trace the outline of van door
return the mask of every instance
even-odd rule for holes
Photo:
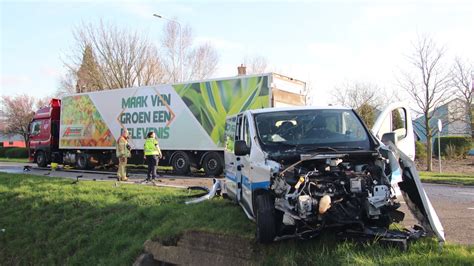
[[[250,212],[252,209],[252,184],[254,181],[251,172],[252,167],[251,166],[250,157],[251,153],[240,157],[241,186],[241,201]],[[251,152],[252,152],[252,140],[250,132],[250,126],[248,116],[243,116],[242,125],[241,127],[242,129],[240,137],[240,140],[245,140],[245,141]]]
[[[410,110],[407,104],[398,102],[391,104],[384,109],[377,118],[372,128],[372,132],[380,141],[385,133],[395,133],[395,145],[413,161],[415,157],[415,139],[412,120]]]
[[[226,189],[227,193],[232,200],[239,201],[237,195],[240,195],[240,191],[241,175],[240,171],[237,171],[238,165],[240,158],[234,154],[234,150],[235,142],[240,134],[240,126],[242,118],[242,114],[238,116],[230,117],[226,120],[225,137],[224,155],[225,161],[225,167],[224,172],[226,180]]]

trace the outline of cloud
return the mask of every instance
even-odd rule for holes
[[[48,66],[42,66],[39,71],[42,76],[45,76],[49,78],[57,78],[61,76],[62,72],[59,70],[55,68]]]
[[[238,52],[243,52],[244,50],[244,45],[241,43],[223,39],[212,37],[200,36],[195,38],[195,42],[198,44],[209,43],[213,45],[219,50],[229,51]]]

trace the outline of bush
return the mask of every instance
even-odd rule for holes
[[[427,156],[427,151],[426,146],[423,142],[419,141],[416,141],[415,144],[415,158],[421,160],[426,160]]]
[[[8,147],[4,148],[0,148],[0,157],[11,158],[28,158],[28,152],[27,148],[11,147]]]
[[[440,147],[442,156],[443,156],[466,157],[471,147],[471,143],[472,139],[471,137],[455,136],[442,136],[440,140],[441,140]],[[438,156],[438,137],[434,138],[433,149],[435,155]],[[448,145],[452,146],[448,151]],[[449,152],[449,155],[446,153]]]

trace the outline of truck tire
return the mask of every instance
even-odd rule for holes
[[[42,151],[37,151],[36,154],[36,160],[38,167],[46,167],[47,165],[47,160],[46,153]]]
[[[223,168],[223,162],[220,155],[219,154],[215,152],[211,152],[204,157],[203,163],[203,167],[205,172],[207,176],[218,176],[222,174]]]
[[[90,168],[89,166],[88,159],[87,155],[83,154],[77,154],[76,157],[76,167],[81,170],[85,170]]]
[[[172,158],[172,165],[175,173],[179,175],[185,175],[189,173],[190,171],[190,159],[187,153],[180,151],[174,154]]]
[[[276,235],[276,229],[274,201],[270,195],[265,193],[257,196],[256,201],[256,222],[257,226],[256,231],[256,238],[259,243],[272,243]]]

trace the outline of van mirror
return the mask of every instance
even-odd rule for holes
[[[247,146],[246,141],[242,140],[237,140],[236,142],[235,140],[234,154],[238,156],[241,156],[246,155],[250,153],[250,148]]]
[[[389,132],[384,134],[383,135],[381,141],[386,145],[387,145],[391,142],[392,143],[396,146],[397,146],[397,134],[394,132]]]

